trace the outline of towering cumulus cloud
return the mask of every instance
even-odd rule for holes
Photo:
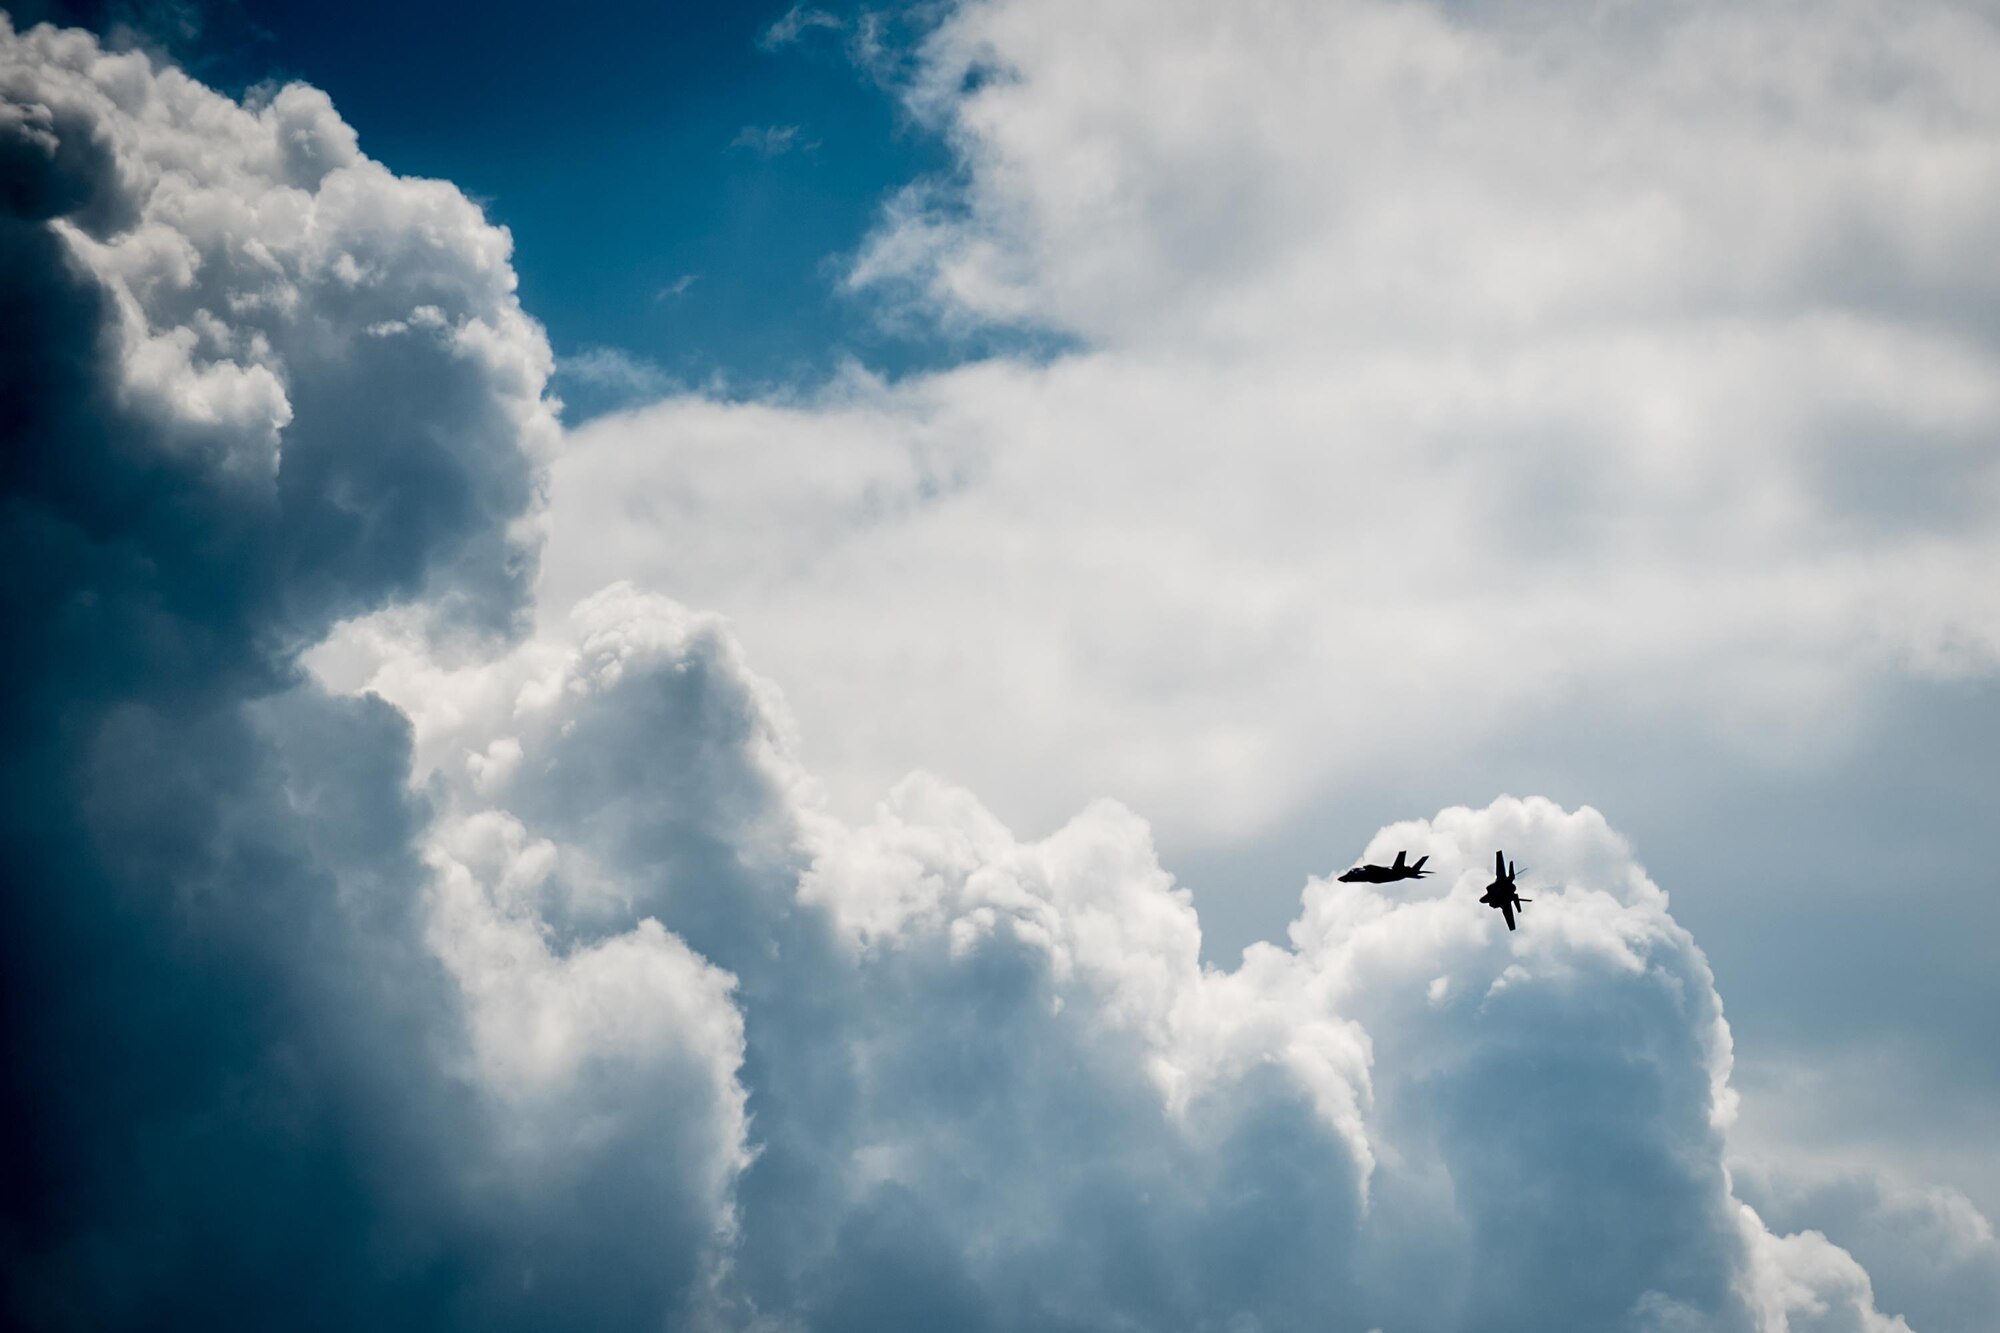
[[[635,1325],[682,1300],[708,1265],[741,1132],[741,1096],[730,1080],[741,1032],[721,975],[657,929],[563,968],[623,1019],[556,1042],[571,1063],[606,1048],[619,1063],[562,1106],[546,1091],[551,1061],[523,1048],[508,1080],[471,1077],[484,1035],[447,963],[475,943],[519,947],[471,927],[449,948],[427,934],[452,900],[419,856],[430,811],[408,788],[409,725],[378,698],[335,699],[300,680],[296,654],[343,617],[412,602],[436,651],[465,653],[514,626],[533,564],[538,459],[554,441],[545,341],[514,299],[507,238],[449,185],[399,179],[365,157],[322,93],[296,85],[245,108],[145,59],[46,29],[0,33],[5,507],[0,512],[0,611],[7,624],[0,818],[5,855],[5,1271],[10,1324],[70,1328]]]
[[[1891,1330],[1858,1263],[1812,1232],[1775,1236],[1731,1189],[1729,1035],[1706,963],[1626,846],[1595,812],[1512,798],[1382,830],[1368,852],[1428,854],[1438,874],[1420,894],[1313,881],[1287,947],[1255,946],[1233,973],[1203,968],[1191,901],[1160,868],[1142,818],[1100,802],[1039,843],[1017,839],[968,792],[916,775],[859,828],[834,818],[799,763],[786,710],[717,621],[623,583],[528,621],[541,461],[553,443],[546,345],[514,299],[507,240],[449,185],[400,179],[364,157],[322,94],[297,85],[247,107],[78,34],[0,31],[4,145],[5,476],[0,585],[10,635],[0,829],[5,845],[5,1298],[9,1322],[31,1328],[1430,1329]],[[1473,903],[1495,845],[1536,870],[1532,929],[1507,936]]]

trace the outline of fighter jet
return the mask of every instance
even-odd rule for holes
[[[1512,931],[1516,928],[1515,909],[1532,900],[1518,896],[1516,881],[1516,871],[1511,862],[1506,861],[1502,852],[1496,851],[1496,878],[1486,889],[1479,901],[1500,910],[1504,915],[1508,929]]]
[[[1429,856],[1420,857],[1413,866],[1406,864],[1406,851],[1399,851],[1393,865],[1387,867],[1371,864],[1367,864],[1351,869],[1338,877],[1341,882],[1387,883],[1408,879],[1426,877],[1432,873],[1422,869]]]

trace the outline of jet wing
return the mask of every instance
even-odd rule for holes
[[[1512,901],[1504,901],[1499,904],[1509,930],[1512,931],[1516,929],[1514,907]]]

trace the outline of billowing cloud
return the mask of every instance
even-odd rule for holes
[[[0,604],[18,644],[4,705],[6,1119],[13,1133],[0,1244],[10,1321],[27,1326],[986,1328],[1894,1330],[1860,1262],[1821,1234],[1776,1234],[1738,1200],[1728,1168],[1730,1036],[1706,961],[1630,849],[1595,811],[1512,797],[1382,829],[1367,852],[1428,854],[1438,875],[1415,893],[1313,880],[1286,945],[1254,947],[1233,972],[1204,966],[1193,903],[1160,866],[1148,823],[1125,804],[1090,803],[1045,838],[1021,838],[964,788],[918,773],[859,822],[840,817],[805,766],[788,709],[720,620],[624,582],[526,608],[552,424],[547,346],[514,300],[506,238],[448,185],[400,179],[365,158],[322,95],[295,86],[248,107],[78,34],[0,31],[6,160],[7,463]],[[1533,869],[1528,928],[1508,935],[1474,902],[1496,845]]]
[[[508,919],[463,908],[456,887],[507,833],[477,828],[431,850],[428,801],[408,788],[409,723],[379,699],[335,699],[300,679],[295,655],[340,619],[391,603],[416,605],[427,644],[457,654],[516,628],[534,559],[539,467],[555,440],[546,342],[515,301],[508,238],[448,184],[400,179],[365,157],[322,93],[297,85],[243,107],[138,54],[109,54],[80,32],[0,30],[0,146],[8,189],[0,228],[5,436],[0,605],[10,648],[1,705],[0,834],[6,853],[5,1301],[10,1325],[33,1327],[417,1326],[635,1322],[693,1297],[726,1225],[723,1189],[742,1146],[741,1030],[725,976],[660,930],[552,958]]]
[[[568,626],[476,668],[438,668],[380,619],[369,628],[370,683],[412,717],[422,780],[444,800],[433,837],[448,845],[477,832],[491,857],[465,899],[590,952],[661,922],[736,979],[751,1157],[736,1178],[732,1251],[720,1309],[789,1326],[1537,1328],[1559,1321],[1638,1329],[1891,1329],[1856,1261],[1820,1235],[1775,1236],[1734,1196],[1723,1153],[1734,1112],[1728,1031],[1706,962],[1624,844],[1596,812],[1510,798],[1384,829],[1367,854],[1429,854],[1439,887],[1417,894],[1321,880],[1308,886],[1288,947],[1255,946],[1232,973],[1203,967],[1193,905],[1159,866],[1145,821],[1112,802],[1091,806],[1045,840],[1019,840],[969,793],[924,774],[906,779],[861,827],[831,817],[793,756],[783,706],[713,620],[621,585],[584,601]],[[1529,929],[1509,936],[1477,901],[1495,846],[1534,866]]]
[[[1958,1191],[1942,1187],[1916,1188],[1876,1172],[1854,1171],[1808,1180],[1755,1168],[1741,1175],[1739,1190],[1774,1227],[1802,1232],[1816,1231],[1863,1262],[1881,1304],[1903,1311],[1914,1327],[1939,1333],[1988,1327],[2000,1313],[2000,1246],[1987,1219]]]

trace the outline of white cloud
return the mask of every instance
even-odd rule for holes
[[[1977,366],[1833,325],[1776,338],[1743,337],[1726,363],[1642,334],[1612,345],[1519,352],[1492,366],[1442,367],[1389,355],[1347,364],[1221,368],[1095,354],[1039,369],[988,364],[889,389],[841,386],[813,404],[733,407],[683,399],[592,425],[557,465],[546,585],[559,603],[610,577],[638,576],[725,609],[795,697],[822,764],[852,812],[912,764],[939,767],[990,791],[1009,817],[1043,827],[1091,795],[1109,793],[1155,813],[1182,838],[1252,835],[1329,781],[1354,782],[1400,751],[1476,746],[1501,725],[1582,689],[1773,745],[1820,723],[1855,686],[1882,669],[1989,670],[2000,616],[1980,575],[2000,538],[1982,518],[1963,531],[1838,533],[1846,518],[1811,493],[1816,421],[1773,424],[1766,445],[1700,449],[1749,410],[1836,420],[1842,406],[1815,403],[1817,375],[1985,392]],[[1798,399],[1758,405],[1750,385],[1792,382]],[[1994,405],[1980,405],[1949,430],[1973,440]],[[1978,446],[1960,448],[1973,481],[1985,464]],[[1667,409],[1655,450],[1643,416]]]
[[[807,401],[725,407],[689,398],[592,426],[559,464],[549,585],[562,602],[612,577],[638,577],[727,612],[802,711],[814,760],[852,814],[913,765],[951,772],[1031,828],[1106,793],[1149,811],[1178,845],[1239,840],[1408,749],[1478,747],[1498,725],[1583,693],[1773,751],[1834,726],[1862,683],[1891,672],[1989,675],[2000,658],[2000,605],[1983,573],[2000,553],[2000,402],[1983,239],[2000,222],[1991,23],[1951,6],[1701,7],[1588,18],[1560,4],[1502,20],[1471,10],[1371,4],[1076,9],[1021,0],[955,10],[929,42],[911,99],[958,148],[966,184],[914,186],[857,259],[853,280],[953,321],[1047,327],[1083,344],[1045,366],[987,363],[882,387],[851,378]]]
[[[941,300],[1019,308],[1101,343],[1213,348],[1458,342],[1462,346],[1725,311],[1766,317],[1826,303],[1876,309],[1926,295],[1935,308],[1994,297],[1973,261],[1993,215],[1990,70],[1996,33],[1974,6],[1847,3],[1805,12],[1781,3],[1596,13],[1557,3],[1522,13],[1358,3],[1265,6],[1252,12],[1107,4],[1082,15],[1036,0],[963,6],[932,37],[914,101],[944,123],[971,168],[963,215],[927,222],[929,272],[910,274]]]
[[[1883,1173],[1866,1171],[1811,1179],[1753,1166],[1737,1172],[1743,1191],[1775,1228],[1810,1230],[1847,1249],[1864,1264],[1879,1307],[1897,1311],[1926,1333],[1967,1333],[1991,1327],[2000,1315],[2000,1249],[1990,1223],[1962,1194],[1947,1188],[1914,1188]]]
[[[1314,881],[1286,948],[1256,946],[1233,973],[1203,967],[1194,908],[1158,865],[1144,821],[1109,802],[1088,808],[1047,839],[1021,841],[966,791],[919,774],[859,828],[830,817],[793,755],[787,720],[712,619],[615,587],[508,661],[455,671],[409,665],[378,621],[368,684],[408,710],[451,798],[441,836],[506,849],[480,912],[525,913],[575,941],[579,968],[629,921],[657,919],[737,977],[749,1124],[723,1305],[818,1322],[885,1314],[924,1264],[943,1310],[1004,1325],[1162,1318],[1195,1326],[1251,1317],[1272,1328],[1306,1315],[1367,1326],[1535,1326],[1566,1318],[1635,1328],[1894,1329],[1847,1252],[1813,1234],[1776,1237],[1733,1199],[1723,1157],[1734,1108],[1729,1035],[1706,963],[1626,846],[1595,812],[1511,799],[1384,828],[1365,854],[1427,854],[1438,876],[1420,892]],[[1532,867],[1535,906],[1516,935],[1475,902],[1496,845]],[[474,764],[491,724],[505,725],[519,757],[496,784]],[[1165,1291],[1114,1276],[1133,1266],[1181,1279]]]

